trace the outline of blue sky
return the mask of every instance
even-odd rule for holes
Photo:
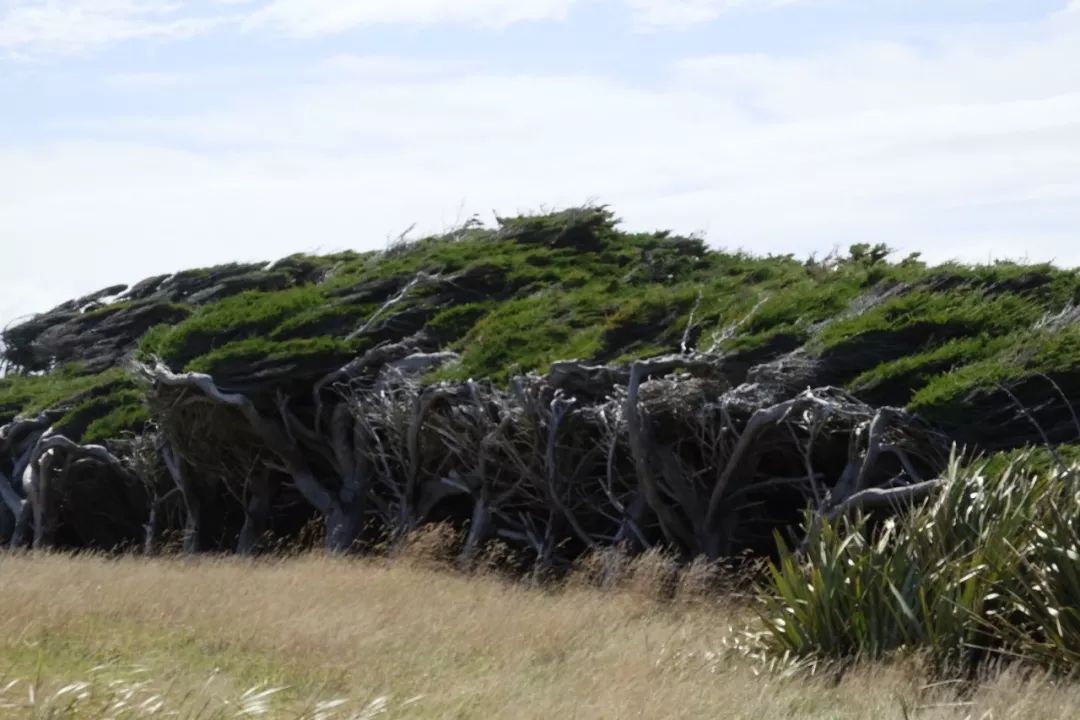
[[[135,281],[148,274],[238,259],[272,259],[292,252],[377,248],[415,222],[419,232],[444,230],[466,219],[594,201],[610,203],[630,227],[700,232],[714,245],[764,252],[822,253],[857,242],[882,242],[938,260],[1010,258],[1080,263],[1080,0],[351,0],[0,0],[0,323],[111,283]]]

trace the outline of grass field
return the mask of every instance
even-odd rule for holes
[[[545,591],[488,577],[466,577],[413,561],[339,560],[311,557],[261,562],[12,555],[0,559],[0,717],[82,717],[489,718],[1074,718],[1080,708],[1080,687],[1007,672],[972,686],[926,682],[912,663],[868,666],[838,677],[769,672],[732,649],[734,634],[752,619],[747,608],[704,601],[658,602],[641,578],[616,591],[602,592],[581,584]]]

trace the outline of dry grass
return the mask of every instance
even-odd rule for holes
[[[556,592],[533,589],[487,577],[464,577],[414,561],[338,560],[315,556],[262,562],[11,555],[0,557],[0,717],[234,717],[250,715],[315,718],[866,718],[1073,718],[1080,712],[1080,687],[1004,673],[961,695],[950,683],[928,687],[911,666],[878,664],[838,679],[771,674],[731,649],[735,630],[748,619],[746,609],[704,602],[659,603],[647,589],[649,577],[672,583],[661,560],[632,572],[609,593],[576,582]],[[677,598],[688,583],[675,581]]]

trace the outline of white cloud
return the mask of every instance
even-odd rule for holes
[[[134,72],[122,72],[111,74],[104,79],[106,84],[117,87],[126,88],[172,88],[184,86],[193,86],[205,84],[206,78],[201,74],[186,72],[174,72],[136,71]]]
[[[0,0],[0,50],[25,54],[79,52],[125,40],[156,37],[182,37],[199,33],[221,22],[223,18],[201,17],[185,14],[183,2],[162,2],[158,0]]]
[[[856,44],[809,57],[754,55],[720,55],[685,60],[677,65],[682,81],[705,92],[739,98],[746,108],[770,120],[845,115],[862,112],[1001,102],[1040,98],[1080,91],[1079,47],[1080,26],[1061,17],[1026,34],[1016,30],[1013,41],[997,33],[935,39],[924,49],[897,43]]]
[[[399,81],[404,78],[430,77],[439,75],[458,74],[469,70],[471,66],[459,61],[449,61],[438,59],[420,59],[380,55],[379,56],[344,54],[338,54],[326,60],[325,67],[330,70],[356,78],[369,78],[390,81]]]
[[[405,24],[468,23],[496,27],[502,27],[521,22],[564,19],[576,0],[367,0],[348,2],[344,0],[272,0],[249,18],[248,27],[268,26],[286,34],[298,36],[311,36],[336,33],[367,25],[400,23]]]
[[[215,0],[201,9],[191,0],[0,0],[0,48],[10,56],[25,57],[43,54],[77,53],[120,42],[143,38],[174,38],[195,35],[221,25],[240,25],[255,30],[269,30],[290,36],[303,37],[337,33],[367,25],[465,23],[502,27],[522,22],[564,19],[577,0]]]
[[[648,28],[673,27],[683,27],[712,21],[731,11],[741,9],[763,9],[775,8],[798,3],[812,2],[815,0],[624,0],[632,13],[634,20],[642,26]]]
[[[518,23],[565,19],[573,6],[593,0],[213,0],[200,6],[190,0],[0,0],[0,48],[10,56],[27,57],[36,55],[77,53],[128,40],[152,38],[180,38],[199,34],[223,25],[234,25],[301,38],[338,33],[369,25],[463,23],[500,28]],[[733,9],[771,7],[821,0],[621,0],[638,24],[651,28],[690,25],[710,21]]]

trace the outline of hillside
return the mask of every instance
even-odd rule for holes
[[[470,529],[464,556],[495,537],[547,565],[607,542],[673,546],[685,554],[717,556],[770,547],[772,529],[796,524],[807,501],[825,516],[880,499],[884,491],[914,498],[929,490],[953,443],[992,452],[1041,442],[1072,443],[1079,430],[1070,398],[1080,397],[1080,272],[1046,265],[927,266],[915,256],[896,261],[883,246],[855,246],[842,256],[806,260],[710,249],[701,240],[664,233],[624,233],[606,208],[579,208],[552,214],[501,219],[494,228],[473,223],[445,235],[397,244],[384,252],[297,255],[272,262],[187,270],[79,298],[5,329],[0,394],[0,539],[7,543],[108,549],[154,545],[174,534],[190,549],[254,549],[297,538],[318,518],[333,548],[380,541],[432,520],[448,520]]]

